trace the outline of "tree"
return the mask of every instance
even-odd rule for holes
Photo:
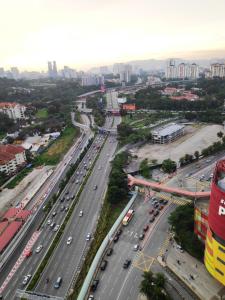
[[[199,152],[200,151],[196,151],[195,150],[194,155],[196,159],[197,160],[198,160],[200,155]]]
[[[222,131],[219,131],[217,134],[218,137],[221,138],[222,138],[224,134],[223,133]]]
[[[167,159],[163,161],[162,166],[162,170],[167,173],[171,173],[176,171],[177,165],[176,167],[176,162],[171,160],[172,159]]]
[[[165,290],[165,286],[166,280],[163,274],[161,273],[156,273],[154,276],[153,273],[150,271],[146,272],[144,272],[142,276],[143,278],[142,280],[139,288],[141,293],[145,295],[146,296],[148,300],[169,300],[170,298],[167,294]]]

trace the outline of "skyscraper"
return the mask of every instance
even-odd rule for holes
[[[56,61],[53,61],[53,78],[56,78],[58,74],[57,69]]]
[[[48,73],[49,77],[52,77],[52,73],[53,69],[52,68],[52,64],[49,60],[48,65]]]
[[[120,72],[120,82],[124,82],[129,83],[131,80],[132,66],[130,65],[124,65],[122,70]]]
[[[51,62],[50,60],[48,63],[48,74],[50,78],[56,78],[58,74],[57,69],[56,61]]]

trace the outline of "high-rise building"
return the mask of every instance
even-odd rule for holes
[[[225,64],[217,63],[213,64],[211,64],[210,69],[210,74],[212,78],[214,77],[218,77],[222,78],[225,77]]]
[[[132,67],[131,65],[124,65],[122,70],[121,70],[119,74],[120,76],[120,82],[124,82],[129,83],[131,81]]]
[[[99,68],[100,74],[105,75],[103,74],[108,74],[109,72],[108,67],[106,66],[102,66]]]
[[[182,63],[180,63],[177,67],[175,61],[175,60],[172,59],[168,62],[165,74],[167,79],[177,79],[175,78],[182,79],[197,79],[199,76],[199,69],[197,64],[195,63],[190,64]]]
[[[75,69],[72,69],[67,66],[64,66],[64,69],[62,71],[62,76],[65,78],[77,78],[77,73]]]
[[[50,78],[56,78],[58,75],[56,61],[51,62],[50,60],[48,63],[48,74]]]
[[[224,285],[225,285],[225,160],[222,160],[217,163],[213,176],[211,186],[211,193],[209,206],[208,217],[208,227],[206,236],[204,261],[207,269],[211,275]]]
[[[53,76],[55,79],[58,75],[57,68],[56,61],[53,61]]]
[[[116,75],[120,74],[120,73],[123,69],[124,68],[124,64],[122,63],[115,63],[113,66],[113,74]]]
[[[4,68],[0,68],[0,78],[5,77],[5,73]]]
[[[104,85],[104,77],[102,76],[95,75],[91,74],[87,74],[83,76],[82,77],[82,86],[89,86],[96,85],[94,86],[100,85]]]
[[[11,67],[11,72],[13,80],[14,79],[19,79],[19,71],[17,67]]]

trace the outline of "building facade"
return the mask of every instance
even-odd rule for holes
[[[26,163],[26,159],[25,150],[24,148],[20,146],[10,145],[0,145],[0,172],[2,172],[8,174],[12,174],[16,172],[18,168],[22,166]]]
[[[160,130],[154,131],[152,133],[152,139],[153,143],[163,144],[172,142],[173,141],[177,139],[181,136],[184,135],[184,129],[185,127],[186,126],[173,123],[166,126],[159,129]]]
[[[121,82],[129,83],[131,81],[132,67],[131,65],[124,65],[122,69],[119,74],[120,76],[120,82],[123,83]]]
[[[104,78],[105,77],[96,75],[90,74],[86,74],[88,75],[82,76],[82,80],[81,85],[84,86],[93,86],[104,85]]]
[[[19,119],[26,119],[25,113],[26,109],[26,107],[25,106],[18,103],[4,102],[0,102],[0,112],[4,113],[8,115],[10,119],[13,119],[15,121]]]
[[[215,63],[216,64],[211,64],[210,69],[210,77],[217,77],[224,78],[225,76],[225,64]]]
[[[225,285],[225,160],[222,160],[217,163],[214,173],[211,185],[211,193],[209,206],[208,225],[205,247],[204,261],[207,269],[211,275],[224,285]]]
[[[189,64],[185,63],[181,63],[176,66],[176,64],[175,60],[171,59],[169,61],[167,65],[165,74],[167,79],[195,79],[199,78],[199,68],[197,64],[195,63]]]

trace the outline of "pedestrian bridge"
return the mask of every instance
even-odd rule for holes
[[[210,191],[204,192],[194,192],[181,189],[173,187],[166,186],[166,185],[154,182],[149,181],[142,179],[136,178],[131,175],[128,175],[128,185],[131,186],[143,186],[152,188],[154,190],[160,191],[164,192],[169,193],[180,196],[185,196],[185,197],[193,199],[208,198],[210,197]]]

